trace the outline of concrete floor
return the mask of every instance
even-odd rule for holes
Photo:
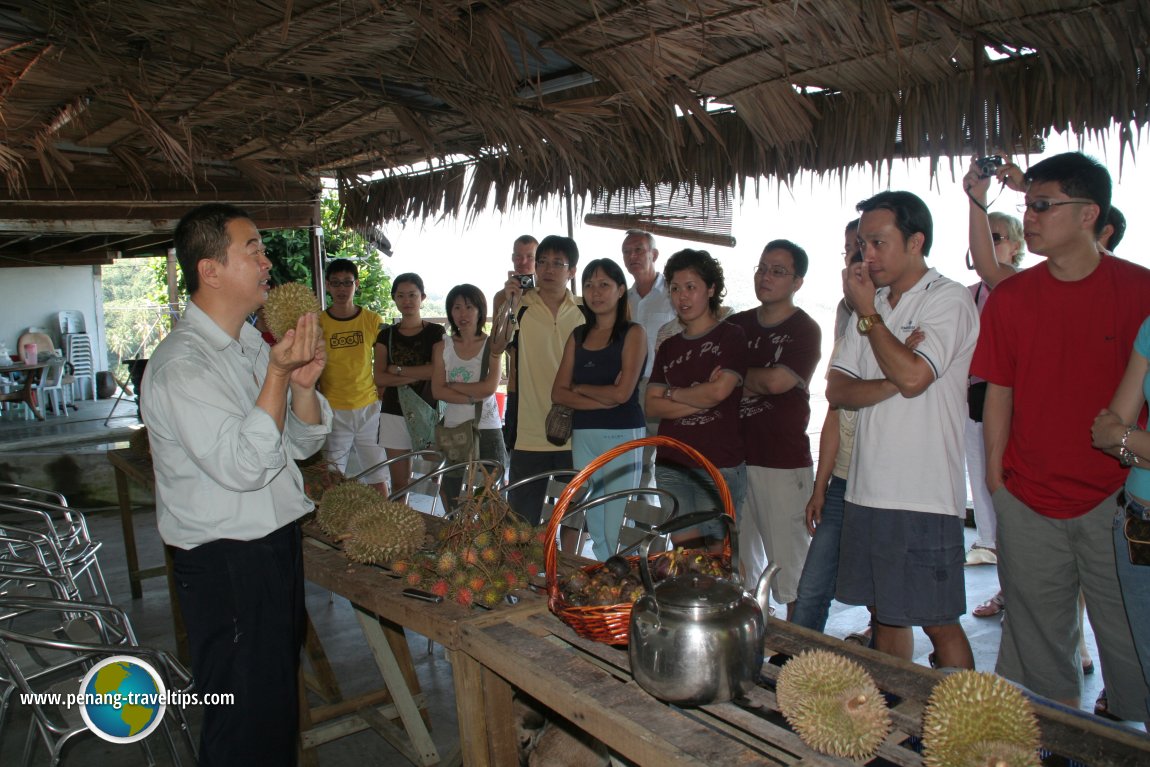
[[[69,418],[49,416],[49,422],[26,421],[7,414],[0,418],[0,477],[23,481],[25,476],[50,476],[34,473],[36,457],[82,456],[95,468],[103,461],[102,452],[124,444],[106,440],[125,440],[137,424],[133,405],[120,404],[108,428],[102,425],[112,401],[88,402]],[[88,519],[93,536],[105,542],[99,557],[114,601],[127,611],[143,643],[175,650],[166,584],[161,577],[145,581],[142,599],[130,598],[119,518],[110,501],[97,501]],[[378,687],[379,676],[347,600],[309,585],[307,595],[308,610],[346,695]],[[422,688],[430,704],[433,740],[442,755],[458,744],[451,667],[438,645],[429,653],[427,640],[417,635],[408,636]],[[406,764],[405,760],[379,736],[368,730],[319,747],[318,754],[320,765]],[[977,619],[967,613],[961,622],[972,644],[978,669],[993,670],[1001,631],[1000,619]],[[94,760],[124,765],[145,764],[139,750],[131,746],[117,746],[89,737],[73,748],[70,761]],[[162,562],[162,550],[154,522],[154,509],[143,500],[134,515],[142,568]],[[990,566],[966,567],[968,610],[993,595],[998,588],[996,567]],[[18,706],[0,736],[0,764],[13,764],[19,755],[28,719]],[[868,620],[865,608],[833,604],[826,633],[841,637],[864,628]],[[1083,695],[1084,708],[1091,708],[1101,685],[1101,674],[1086,677]],[[916,630],[915,661],[925,664],[931,647],[923,632]],[[1096,658],[1093,634],[1087,626],[1088,645]],[[967,530],[967,544],[973,541],[973,530]],[[133,501],[140,497],[137,489],[133,489]]]

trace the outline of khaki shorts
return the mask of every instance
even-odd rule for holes
[[[1110,712],[1125,720],[1143,721],[1146,716],[1147,687],[1132,637],[1117,576],[1113,537],[1116,498],[1112,495],[1086,514],[1072,519],[1053,519],[1034,512],[1003,487],[992,495],[998,521],[998,571],[1007,607],[996,673],[1054,700],[1078,699],[1081,695],[1082,675],[1079,651],[1078,594],[1082,592],[1096,638]]]

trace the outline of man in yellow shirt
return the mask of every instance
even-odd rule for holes
[[[372,373],[374,341],[383,321],[380,315],[353,303],[359,285],[357,266],[349,259],[334,259],[325,270],[326,288],[333,302],[320,317],[327,353],[327,363],[318,385],[333,409],[332,430],[324,446],[324,459],[345,473],[351,452],[355,451],[360,470],[375,466],[386,459],[386,452],[378,443],[380,404]],[[387,494],[386,469],[377,469],[360,479]]]
[[[572,330],[586,322],[578,300],[567,287],[575,275],[579,254],[575,241],[570,238],[552,235],[540,242],[536,252],[536,288],[525,293],[517,277],[510,277],[504,287],[504,302],[519,299],[523,310],[515,342],[516,352],[510,377],[518,393],[518,422],[509,467],[510,483],[544,472],[569,469],[573,466],[570,440],[561,445],[553,445],[546,437],[545,420],[552,403],[551,391],[567,339]],[[514,511],[533,525],[540,523],[546,482],[534,482],[511,492],[509,500]]]

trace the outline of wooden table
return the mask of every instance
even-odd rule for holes
[[[38,420],[43,421],[45,417],[37,402],[36,391],[33,387],[38,377],[35,373],[48,367],[49,362],[42,363],[26,364],[20,363],[0,365],[0,374],[15,373],[24,373],[24,379],[21,388],[13,392],[5,393],[0,393],[0,402],[22,402],[27,404]]]
[[[463,625],[458,655],[473,661],[470,684],[456,687],[464,762],[471,767],[514,764],[516,743],[508,712],[513,689],[522,690],[627,759],[639,764],[680,765],[851,765],[855,763],[818,754],[801,742],[778,712],[773,689],[762,685],[753,690],[747,701],[684,709],[659,702],[632,681],[626,651],[580,638],[548,612],[526,615],[513,614],[481,625]],[[923,706],[942,673],[771,618],[766,641],[769,656],[775,652],[791,654],[818,647],[854,657],[870,671],[883,691],[901,698],[891,712],[894,729],[879,749],[878,756],[895,765],[918,767],[924,762],[907,738],[920,736]],[[1150,738],[1084,713],[1036,703],[1044,747],[1087,765],[1150,765]],[[769,663],[763,667],[764,678],[773,681],[779,669]]]
[[[166,576],[178,657],[185,663],[190,661],[187,633],[178,604],[178,599],[172,574],[172,561],[169,547],[164,546],[164,565],[140,568],[134,529],[133,510],[129,479],[154,492],[154,473],[150,454],[128,449],[108,450],[107,457],[114,470],[131,595],[135,600],[143,597],[141,581],[149,578]]]
[[[579,637],[547,610],[544,596],[527,593],[516,606],[487,611],[446,603],[434,605],[401,596],[404,583],[380,568],[352,564],[332,545],[305,538],[305,568],[308,579],[349,599],[357,608],[362,626],[403,721],[405,753],[414,764],[462,763],[471,767],[501,767],[518,763],[518,741],[511,704],[518,689],[636,764],[729,766],[756,765],[849,765],[854,763],[818,754],[804,744],[779,715],[772,686],[779,668],[768,663],[762,668],[766,683],[754,689],[746,701],[685,709],[662,703],[645,692],[632,680],[626,651]],[[893,731],[880,748],[878,756],[895,765],[922,767],[922,757],[914,747],[927,698],[943,673],[770,618],[766,643],[768,655],[823,648],[853,657],[871,672],[883,691],[899,697],[892,710]],[[1150,737],[1083,713],[1040,701],[1036,703],[1044,747],[1088,765],[1150,765]],[[421,713],[420,695],[402,629],[409,628],[446,646],[452,666],[462,753],[443,757],[434,752]],[[563,559],[561,572],[578,563]]]
[[[350,600],[384,681],[384,690],[344,701],[326,673],[321,673],[320,687],[334,692],[334,699],[302,711],[301,733],[305,763],[314,759],[312,749],[325,742],[371,727],[416,765],[459,765],[460,753],[439,754],[429,733],[429,715],[419,685],[404,631],[410,629],[445,647],[452,665],[456,690],[469,685],[465,675],[475,668],[456,652],[464,625],[481,625],[508,615],[546,612],[546,602],[542,597],[520,590],[518,605],[505,604],[491,610],[464,607],[449,601],[434,604],[402,596],[406,584],[383,568],[353,563],[311,523],[305,525],[304,552],[305,576],[310,582]],[[323,668],[327,663],[315,636],[310,638],[308,651],[313,667]],[[461,721],[465,713],[458,705],[469,700],[457,697],[457,708]]]

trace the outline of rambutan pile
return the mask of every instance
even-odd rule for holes
[[[437,532],[438,550],[432,553],[422,552],[412,558],[392,562],[390,567],[410,585],[417,586],[466,606],[477,604],[492,608],[500,603],[510,591],[526,587],[543,569],[544,553],[542,528],[534,528],[516,515],[495,489],[496,477],[487,476],[484,488],[469,498],[462,499],[454,518]]]

